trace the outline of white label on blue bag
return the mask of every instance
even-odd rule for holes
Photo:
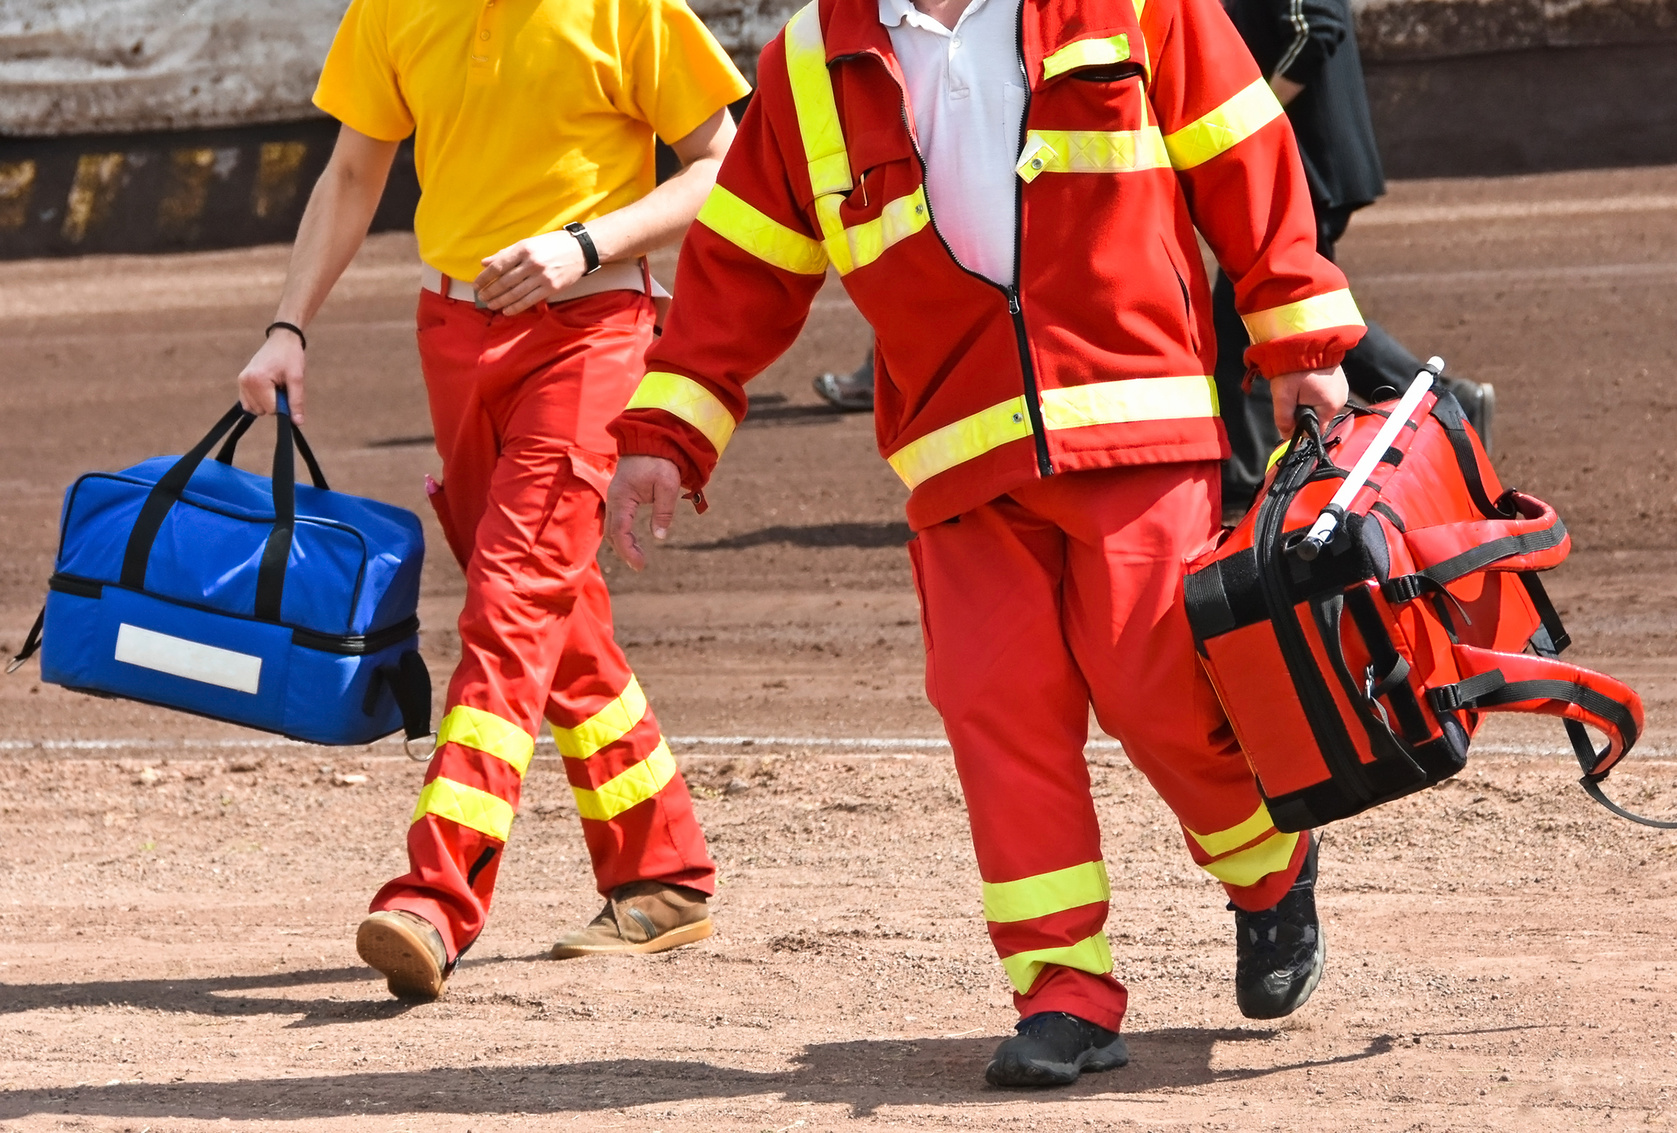
[[[122,623],[119,627],[115,650],[115,660],[176,676],[252,694],[258,691],[262,658],[204,644]]]

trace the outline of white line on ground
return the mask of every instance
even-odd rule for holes
[[[1360,212],[1353,220],[1353,227],[1396,226],[1420,224],[1600,215],[1621,213],[1677,210],[1677,194],[1633,194],[1624,196],[1533,201],[1511,201],[1448,205],[1379,205]]]
[[[731,751],[717,754],[714,759],[754,753],[739,749],[822,749],[834,758],[915,758],[914,753],[949,751],[948,740],[936,737],[858,737],[714,735],[672,735],[665,738],[673,748],[727,748]],[[302,749],[316,753],[340,752],[350,759],[355,748],[334,748],[275,737],[231,738],[158,740],[145,738],[0,740],[0,752],[240,751],[249,750]],[[1544,744],[1486,742],[1473,745],[1470,755],[1571,756],[1564,743]],[[1635,764],[1654,764],[1677,756],[1677,745],[1638,749],[1631,759]],[[1122,751],[1122,745],[1113,739],[1091,739],[1085,747],[1091,751]],[[394,747],[402,743],[398,737],[388,737],[368,747]],[[544,731],[538,742],[551,749],[551,736]],[[405,761],[405,755],[371,757],[380,760]]]

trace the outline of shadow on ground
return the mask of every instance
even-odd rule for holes
[[[79,1007],[128,1007],[176,1013],[222,1016],[301,1015],[305,1018],[292,1025],[308,1025],[334,1021],[395,1017],[413,1005],[390,999],[300,997],[285,995],[282,989],[327,984],[373,985],[376,974],[360,966],[198,979],[123,980],[44,984],[0,984],[0,1014]]]
[[[777,525],[713,541],[685,545],[679,549],[693,551],[731,550],[777,544],[816,548],[843,547],[868,548],[901,547],[913,536],[909,526],[903,522],[843,522],[831,524],[799,526]]]
[[[18,1090],[0,1093],[0,1120],[45,1114],[138,1118],[295,1120],[373,1111],[458,1114],[591,1112],[622,1107],[775,1095],[786,1103],[843,1104],[860,1117],[886,1106],[957,1104],[1015,1099],[1021,1092],[986,1088],[981,1077],[996,1038],[855,1041],[810,1045],[785,1072],[757,1072],[692,1061],[620,1059],[561,1065],[446,1067],[409,1072],[369,1073],[275,1079]],[[1261,1042],[1274,1037],[1271,1031],[1185,1028],[1131,1034],[1132,1065],[1120,1071],[1086,1076],[1072,1087],[1039,1094],[1047,1099],[1113,1094],[1126,1095],[1260,1078],[1305,1068],[1362,1061],[1387,1053],[1397,1041],[1391,1036],[1374,1037],[1362,1050],[1332,1058],[1257,1067],[1212,1069],[1212,1053],[1217,1044]]]

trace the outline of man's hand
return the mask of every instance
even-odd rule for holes
[[[1291,438],[1295,429],[1295,413],[1300,404],[1313,408],[1323,426],[1344,407],[1348,396],[1348,385],[1341,367],[1302,371],[1280,375],[1270,381],[1275,424],[1283,439]]]
[[[522,240],[483,260],[484,269],[474,281],[480,300],[490,309],[506,315],[515,315],[546,301],[582,277],[587,266],[579,240],[561,229]]]
[[[1282,106],[1287,106],[1304,91],[1305,86],[1287,78],[1283,75],[1277,74],[1270,79],[1269,84]]]
[[[304,390],[305,357],[302,344],[296,335],[282,328],[275,328],[238,377],[241,406],[249,412],[260,415],[272,414],[276,411],[278,390],[285,389],[292,419],[299,425],[303,424],[305,403]]]
[[[681,487],[679,470],[673,462],[665,458],[645,455],[628,455],[621,458],[609,489],[606,507],[606,536],[614,551],[625,564],[638,572],[646,566],[646,556],[634,533],[635,520],[642,505],[651,504],[651,528],[653,537],[660,541],[665,539],[672,523]]]

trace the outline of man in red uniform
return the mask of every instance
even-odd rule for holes
[[[483,926],[538,728],[546,717],[565,763],[605,908],[592,924],[555,944],[554,957],[662,950],[708,937],[715,871],[689,797],[640,687],[613,639],[608,593],[596,563],[605,493],[617,454],[605,427],[630,397],[654,332],[656,291],[643,253],[680,237],[708,192],[734,131],[726,106],[747,92],[742,78],[682,0],[482,0],[477,4],[351,0],[324,69],[314,101],[344,124],[333,157],[309,201],[269,339],[240,376],[241,401],[252,412],[272,412],[280,388],[300,422],[304,411],[304,330],[364,238],[399,141],[412,132],[422,196],[414,223],[424,270],[418,314],[420,354],[444,477],[427,487],[447,539],[466,576],[467,598],[459,623],[462,653],[407,839],[411,870],[380,889],[357,935],[357,949],[399,996],[433,997]],[[669,141],[685,168],[654,189],[653,135]]]
[[[1290,1014],[1314,989],[1326,956],[1314,905],[1315,850],[1310,836],[1277,832],[1195,654],[1180,598],[1181,561],[1218,531],[1218,460],[1228,452],[1215,401],[1209,289],[1196,247],[1196,226],[1228,272],[1254,343],[1245,357],[1272,383],[1278,424],[1289,431],[1298,404],[1331,415],[1346,398],[1339,360],[1363,328],[1340,271],[1316,253],[1310,197],[1287,119],[1216,0],[816,0],[762,53],[758,94],[679,260],[677,306],[629,408],[611,427],[623,454],[608,500],[607,538],[633,568],[646,562],[632,526],[638,508],[650,504],[654,537],[667,534],[678,493],[703,487],[747,406],[743,386],[793,341],[830,266],[876,331],[876,422],[881,451],[909,488],[910,554],[922,608],[929,697],[943,716],[967,800],[989,927],[1023,1019],[986,1071],[996,1085],[1056,1084],[1128,1061],[1119,1029],[1126,1005],[1103,930],[1111,894],[1083,755],[1089,705],[1179,817],[1191,857],[1224,885],[1237,919],[1236,1001],[1253,1018]],[[750,311],[748,327],[724,312]]]

